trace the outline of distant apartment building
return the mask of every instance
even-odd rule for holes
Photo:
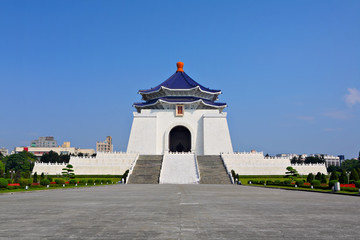
[[[340,162],[340,164],[344,163],[342,162],[345,161],[345,156],[343,155],[338,155]]]
[[[113,152],[112,138],[111,136],[107,136],[105,141],[103,142],[97,142],[96,145],[96,152]]]
[[[86,156],[90,156],[94,154],[96,150],[92,149],[84,149],[72,147],[70,146],[70,142],[63,142],[65,143],[61,146],[49,147],[31,147],[33,146],[27,147],[16,147],[14,150],[15,153],[18,153],[24,151],[24,150],[28,152],[32,153],[39,159],[40,159],[42,155],[51,151],[55,152],[59,154],[67,155],[71,155],[72,154],[77,155],[81,153]]]
[[[55,137],[49,136],[45,136],[47,137],[39,137],[39,139],[31,141],[30,147],[57,147],[57,141],[53,138]]]
[[[312,154],[309,156],[323,158],[325,161],[326,168],[327,167],[331,166],[329,165],[340,166],[340,158],[337,156],[330,155],[326,154]]]
[[[0,152],[3,156],[7,156],[8,154],[8,149],[4,148],[0,148]]]

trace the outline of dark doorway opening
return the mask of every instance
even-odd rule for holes
[[[172,152],[190,152],[191,150],[191,134],[189,130],[185,127],[181,126],[176,126],[170,131],[169,136],[169,150]]]

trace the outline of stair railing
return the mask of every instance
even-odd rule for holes
[[[201,177],[198,163],[197,159],[197,155],[195,151],[194,153],[194,157],[195,163],[196,172],[198,180],[198,183],[200,183],[200,181]]]
[[[229,176],[230,179],[232,184],[235,184],[235,182],[232,175],[227,166],[222,156],[222,155],[221,153],[220,157],[222,161],[226,171]]]
[[[128,184],[128,181],[132,173],[134,168],[135,168],[137,161],[139,157],[139,154],[137,154],[137,155],[129,170],[128,177],[127,175],[126,182],[124,183]]]

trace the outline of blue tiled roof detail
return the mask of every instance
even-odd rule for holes
[[[139,93],[144,93],[144,94],[158,91],[162,86],[171,89],[191,89],[197,86],[199,86],[201,90],[206,91],[212,93],[218,93],[222,90],[216,90],[210,89],[201,85],[195,81],[184,72],[177,71],[170,77],[165,81],[159,85],[153,88],[146,90],[139,90]]]
[[[137,107],[144,107],[155,104],[158,100],[162,100],[168,102],[182,102],[187,103],[194,102],[200,100],[209,105],[216,107],[226,106],[226,103],[222,103],[218,102],[210,101],[209,100],[195,97],[161,97],[159,98],[153,99],[146,102],[142,102],[134,103],[134,106]]]

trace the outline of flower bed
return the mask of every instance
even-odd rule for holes
[[[37,186],[41,184],[39,183],[32,183],[33,186]]]
[[[348,187],[355,188],[356,187],[355,184],[340,184],[340,187]]]
[[[11,183],[13,184],[8,184],[8,186],[20,186],[20,184],[18,183]]]

